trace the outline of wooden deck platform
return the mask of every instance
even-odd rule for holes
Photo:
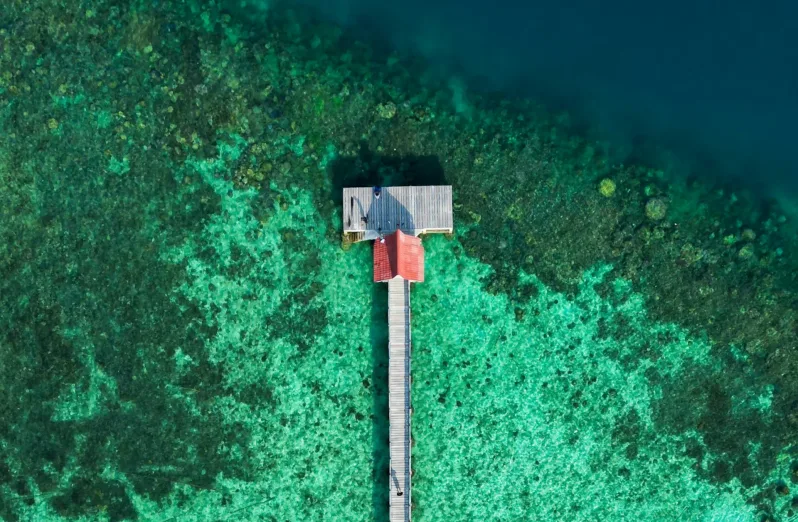
[[[388,322],[389,326],[389,406],[390,438],[390,522],[409,522],[411,515],[411,429],[410,412],[411,402],[410,397],[411,385],[410,381],[411,369],[410,282],[398,276],[388,282],[389,292]]]
[[[344,233],[350,237],[352,242],[377,239],[381,235],[388,235],[399,229],[404,233],[417,236],[426,233],[451,233],[453,229],[452,200],[452,186],[398,186],[396,187],[382,187],[380,197],[376,199],[373,187],[343,188],[343,215]]]

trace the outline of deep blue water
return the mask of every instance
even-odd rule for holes
[[[772,193],[786,186],[798,189],[798,154],[794,153],[798,137],[798,2],[722,2],[678,0],[658,3],[633,1],[595,2],[573,0],[536,2],[464,0],[298,0],[319,7],[325,15],[363,31],[365,35],[429,58],[430,67],[464,71],[470,86],[535,95],[570,112],[580,122],[600,129],[603,136],[611,138],[620,155],[651,156],[651,141],[675,151],[699,174],[737,176]]]

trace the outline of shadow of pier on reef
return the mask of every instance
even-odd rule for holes
[[[353,157],[341,157],[331,162],[329,174],[332,180],[330,198],[337,207],[341,208],[343,201],[343,189],[347,187],[403,186],[436,185],[448,185],[443,168],[437,156],[393,156],[377,154],[369,150],[366,144],[362,143],[357,155]],[[361,214],[373,211],[369,209],[360,209]],[[380,204],[384,203],[380,197]],[[403,229],[408,228],[406,223]]]
[[[370,337],[372,369],[371,381],[372,385],[372,503],[373,521],[388,521],[389,509],[389,465],[390,459],[388,389],[388,343],[389,339],[387,319],[388,313],[388,285],[373,283],[371,297],[372,301],[371,306]]]

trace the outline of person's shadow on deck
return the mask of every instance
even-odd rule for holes
[[[369,275],[369,282],[372,286],[371,301],[370,334],[372,372],[370,386],[373,398],[372,411],[372,504],[373,520],[380,522],[387,521],[389,516],[390,470],[389,420],[388,401],[388,289],[386,284],[372,283]],[[331,199],[342,209],[344,187],[401,186],[420,185],[447,185],[442,166],[436,156],[384,156],[373,153],[362,143],[360,151],[356,157],[335,159],[330,166],[333,181]],[[384,191],[377,204],[388,203]],[[371,216],[374,209],[365,209]]]

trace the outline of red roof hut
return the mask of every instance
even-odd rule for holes
[[[424,282],[424,252],[420,238],[402,232],[398,229],[396,232],[374,242],[373,254],[374,262],[374,282],[386,282],[398,276],[408,281],[419,282]]]

